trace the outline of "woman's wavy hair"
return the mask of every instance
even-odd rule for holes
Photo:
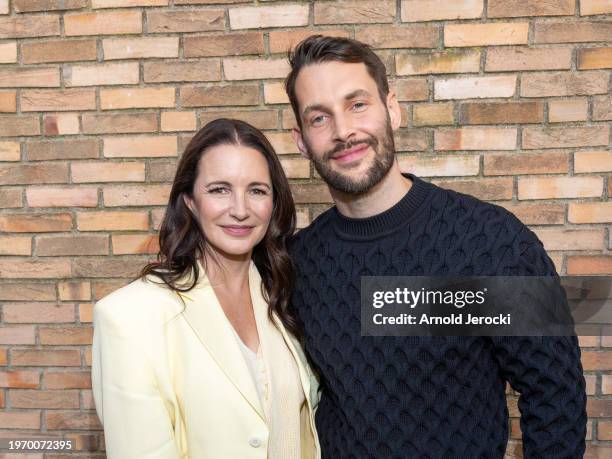
[[[156,261],[144,266],[140,276],[154,276],[160,279],[172,290],[177,292],[187,292],[193,288],[202,274],[198,269],[197,261],[200,257],[204,266],[210,251],[206,237],[199,224],[185,203],[184,196],[193,197],[194,184],[197,178],[200,160],[211,147],[225,144],[246,146],[259,151],[267,161],[273,189],[273,207],[270,224],[264,237],[253,249],[252,258],[262,277],[264,297],[269,304],[268,313],[271,320],[273,311],[277,314],[285,327],[296,336],[300,336],[295,318],[287,311],[294,280],[294,268],[286,248],[287,239],[295,232],[296,218],[294,203],[288,181],[272,146],[265,136],[256,128],[242,121],[230,119],[217,119],[204,126],[190,141],[180,159],[170,194],[169,200],[159,233],[159,250]],[[187,284],[181,282],[189,273],[194,273]]]

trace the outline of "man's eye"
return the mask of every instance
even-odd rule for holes
[[[364,109],[366,106],[367,105],[363,102],[357,102],[353,104],[352,108],[357,111]]]
[[[321,115],[320,115],[311,119],[311,125],[315,126],[323,124],[325,120],[325,116]]]

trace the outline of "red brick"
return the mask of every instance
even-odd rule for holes
[[[136,185],[126,186],[112,185],[103,187],[104,205],[108,207],[121,206],[138,206],[163,205],[167,204],[170,191],[170,185]]]
[[[517,75],[501,75],[503,76],[463,77],[435,80],[434,85],[435,100],[457,99],[511,97],[515,94]]]
[[[139,64],[136,62],[122,62],[120,63],[109,63],[90,65],[81,65],[65,66],[63,69],[64,82],[67,87],[80,86],[128,85],[139,83]]]
[[[289,179],[296,178],[310,178],[310,163],[308,160],[300,158],[289,158],[281,160],[281,164],[286,175]]]
[[[241,7],[229,9],[229,21],[231,29],[257,29],[273,27],[288,27],[303,26],[308,24],[309,9],[309,5],[278,5],[264,6],[260,5],[256,7]]]
[[[79,231],[111,231],[148,230],[148,216],[147,212],[113,211],[97,211],[95,212],[77,212],[77,227]]]
[[[448,50],[450,51],[434,52],[425,54],[403,53],[396,54],[396,74],[401,75],[451,73],[471,73],[478,72],[480,67],[480,52],[476,50]]]
[[[138,136],[107,137],[103,139],[104,147],[104,156],[108,158],[127,157],[154,157],[177,156],[177,140],[175,136],[168,135],[166,136],[153,135],[149,136],[140,135]]]
[[[92,413],[76,411],[46,411],[45,414],[46,425],[49,430],[97,430],[101,429],[101,425],[96,414]]]
[[[16,40],[12,42],[4,43],[0,43],[0,63],[17,63],[17,45]]]
[[[543,122],[544,116],[544,104],[538,101],[534,102],[485,102],[463,103],[459,106],[459,124],[508,124],[531,123],[539,123]]]
[[[155,10],[147,11],[148,33],[196,32],[224,30],[224,10],[220,9],[203,9],[201,10],[159,11]]]
[[[22,390],[9,390],[9,396],[12,408],[35,408],[60,409],[79,408],[79,392],[76,390]]]
[[[92,5],[91,5],[93,9],[106,8],[113,8],[145,6],[166,6],[169,4],[169,0],[92,0]],[[175,0],[174,4],[181,4],[180,0]]]
[[[434,180],[431,182],[443,188],[451,189],[456,191],[474,196],[480,199],[493,201],[496,200],[507,200],[512,198],[513,192],[513,182],[512,178],[497,178],[493,179],[483,178],[476,179],[452,180]]]
[[[581,355],[581,359],[584,371],[607,371],[612,370],[612,352],[606,351],[582,351]]]
[[[593,113],[592,118],[594,121],[601,120],[612,120],[612,97],[600,96],[602,97],[593,97]]]
[[[0,87],[60,87],[60,82],[59,67],[39,67],[37,68],[22,68],[0,69]]]
[[[612,222],[612,202],[587,202],[583,203],[570,203],[568,211],[568,221],[572,223],[605,223]]]
[[[234,55],[263,54],[264,48],[263,33],[259,32],[246,32],[248,33],[219,34],[200,36],[187,36],[183,37],[183,47],[185,58],[200,57],[229,56]]]
[[[25,64],[31,64],[55,62],[90,61],[97,60],[96,41],[92,39],[82,39],[78,40],[56,40],[40,42],[27,42],[21,44],[21,50],[22,62]]]
[[[0,94],[0,113],[16,113],[16,91],[2,91]]]
[[[532,127],[523,128],[522,145],[524,149],[546,148],[567,148],[585,146],[596,146],[608,144],[608,126],[600,125],[602,126],[564,127],[554,127],[550,128]]]
[[[59,259],[49,260],[30,260],[24,261],[20,260],[4,261],[0,261],[0,276],[7,278],[44,278],[67,277],[71,276],[71,272],[70,263],[66,260]]]
[[[269,41],[270,53],[285,53],[296,45],[301,41],[311,35],[319,33],[323,33],[327,36],[348,38],[350,36],[349,31],[342,29],[326,29],[322,32],[320,29],[308,28],[310,29],[286,30],[273,30],[269,32]],[[375,48],[382,48],[387,46],[376,46],[382,38],[374,36],[368,38],[367,42]],[[359,36],[365,29],[355,31],[356,39],[361,40]],[[393,38],[389,39],[398,40],[409,40],[414,41],[419,39],[401,38],[397,37]],[[388,28],[393,26],[384,26]]]
[[[34,141],[25,143],[25,156],[28,161],[43,161],[59,159],[78,159],[97,158],[99,154],[99,141],[96,139],[64,139],[57,141]]]
[[[78,349],[62,350],[29,350],[11,349],[11,361],[13,366],[80,366],[80,352]]]
[[[0,344],[11,345],[32,345],[36,344],[35,329],[33,326],[9,326],[3,325],[0,329]]]
[[[83,110],[91,110],[96,108],[95,89],[90,89],[42,90],[23,90],[21,93],[21,110],[25,112],[40,111],[60,111]]]
[[[516,146],[517,130],[514,128],[510,129],[498,128],[462,128],[458,129],[442,129],[434,131],[434,144],[436,150],[479,150],[483,149],[500,150],[513,150]]]
[[[586,121],[588,116],[588,101],[585,99],[567,99],[565,100],[557,100],[549,102],[549,122],[555,122]]]
[[[38,116],[18,116],[12,115],[10,116],[0,116],[0,136],[3,137],[28,136],[40,135],[40,124]]]
[[[6,303],[3,307],[4,321],[7,323],[53,323],[74,322],[74,305],[68,304],[40,303],[18,303],[14,304]]]
[[[583,21],[581,20],[571,21],[567,21],[536,22],[534,39],[535,43],[564,43],[610,41],[612,40],[612,22],[608,21]]]
[[[0,215],[0,231],[11,232],[40,232],[63,231],[68,231],[73,227],[70,213],[58,213],[46,214],[30,213],[28,214],[4,214]]]
[[[149,182],[168,182],[173,181],[176,173],[177,165],[176,161],[171,162],[167,162],[151,161],[148,166],[148,173],[147,178]]]
[[[39,327],[40,345],[91,345],[93,336],[93,327],[64,327],[60,328],[50,327]]]
[[[439,40],[439,30],[437,26],[421,24],[399,26],[387,25],[377,25],[358,28],[355,32],[355,39],[367,43],[375,49],[396,48],[437,48]],[[324,35],[328,35],[327,30]]]
[[[82,121],[84,133],[89,134],[118,133],[140,133],[153,132],[157,131],[157,117],[155,113],[139,113],[137,114],[83,114]]]
[[[598,250],[602,248],[604,243],[604,233],[602,229],[592,230],[570,230],[550,228],[544,229],[535,229],[534,231],[538,237],[543,243],[546,251],[565,250]]]
[[[0,195],[0,208],[19,208],[23,206],[22,199],[22,188],[7,188],[5,187]],[[0,218],[0,222],[2,221]]]
[[[26,199],[30,207],[97,207],[98,203],[98,191],[96,187],[76,186],[78,187],[71,186],[69,187],[31,187],[26,190]]]
[[[487,14],[489,18],[511,17],[534,16],[552,16],[573,15],[575,10],[575,0],[548,0],[544,1],[540,0],[489,0]]]
[[[16,141],[8,141],[4,142],[0,142],[0,161],[19,161],[21,156],[20,151],[20,143]]]
[[[314,4],[314,24],[340,24],[363,23],[390,23],[394,21],[396,9],[396,2],[392,0],[380,0],[376,1],[370,0],[349,0],[341,2],[318,2]]]
[[[43,115],[44,136],[70,135],[74,135],[79,133],[79,115],[75,113],[59,113],[55,114]]]
[[[421,155],[413,155],[409,156],[402,156],[398,158],[401,171],[413,173],[418,176],[427,177],[464,176],[478,175],[480,168],[480,158],[476,155],[465,155],[433,156],[429,157]]]
[[[398,79],[390,83],[390,89],[394,90],[399,102],[414,101],[425,101],[429,99],[429,86],[426,78],[409,78],[407,79]]]
[[[0,256],[5,255],[19,255],[30,256],[32,253],[31,245],[32,247],[32,241],[30,236],[0,236]]]
[[[41,236],[36,239],[36,254],[39,256],[78,255],[104,255],[108,254],[108,237],[105,235],[66,235],[55,235],[51,236]]]
[[[319,183],[301,184],[293,183],[291,186],[292,193],[296,204],[332,203],[332,199],[328,187],[324,184]]]
[[[519,177],[518,184],[519,199],[558,199],[588,197],[597,197],[601,196],[603,188],[603,181],[601,177],[551,177],[541,178],[533,177],[527,178],[523,177]]]
[[[174,107],[175,103],[175,91],[174,87],[151,87],[147,88],[129,88],[100,90],[100,101],[102,110],[141,108]]]
[[[40,374],[36,371],[17,371],[14,370],[10,371],[0,371],[0,387],[5,388],[37,389],[40,384]]]
[[[488,154],[484,155],[484,175],[511,175],[528,174],[567,173],[569,168],[568,165],[568,153],[549,151],[551,152],[535,153],[505,154]]]
[[[58,286],[59,298],[61,301],[78,300],[82,301],[91,299],[91,286],[90,282],[82,281],[62,281],[58,282]]]
[[[179,37],[135,37],[133,38],[127,38],[105,39],[102,41],[104,53],[104,60],[144,58],[177,58],[179,54]]]
[[[37,430],[40,429],[40,411],[0,411],[0,425],[2,425],[3,429],[33,429]]]
[[[569,256],[567,262],[567,274],[584,275],[608,275],[612,274],[612,256],[600,255],[601,256],[594,255],[596,256]]]
[[[404,22],[412,22],[431,21],[449,19],[466,19],[481,18],[483,11],[483,0],[464,0],[456,2],[449,2],[445,0],[402,0],[401,5],[401,20]]]
[[[453,107],[453,103],[433,103],[429,104],[415,104],[413,107],[413,123],[415,126],[438,125],[446,125],[454,123]]]
[[[76,162],[71,165],[72,179],[74,183],[116,182],[145,181],[145,164],[141,162],[104,162]]]
[[[0,18],[0,39],[11,38],[41,37],[59,35],[60,31],[59,15],[55,14],[51,15],[43,14],[38,15],[29,15],[21,17],[14,17]]]
[[[507,71],[571,69],[572,53],[572,48],[521,48],[495,47],[487,50],[487,55],[485,69],[487,72],[494,71]]]
[[[607,172],[612,171],[612,151],[583,151],[574,153],[574,172],[577,173],[602,172]]]
[[[44,385],[46,389],[91,389],[91,376],[90,372],[64,371],[50,371],[44,373]]]
[[[278,124],[278,114],[277,110],[259,110],[255,111],[237,110],[215,110],[200,113],[200,122],[202,126],[213,120],[219,118],[230,118],[244,121],[259,129],[276,129]]]
[[[161,130],[165,132],[195,131],[197,122],[195,110],[187,112],[183,111],[169,111],[167,112],[162,112],[161,117]]]
[[[140,11],[123,11],[113,12],[95,12],[68,14],[64,15],[64,27],[66,36],[87,35],[105,35],[128,34],[138,34],[142,32],[142,17]]]
[[[44,12],[58,10],[62,10],[79,9],[87,7],[87,0],[12,0],[13,10],[18,13],[31,12]]]
[[[250,83],[248,84],[240,84],[217,86],[185,86],[180,89],[180,102],[182,107],[220,106],[231,105],[247,106],[250,105],[258,105],[260,101],[259,90],[259,85]]]
[[[587,15],[594,15],[601,14],[612,13],[612,2],[609,0],[580,0],[580,15],[584,16]]]
[[[158,236],[156,235],[149,235],[131,234],[129,235],[113,235],[112,240],[113,254],[117,255],[128,254],[155,254],[159,251]]]
[[[134,278],[140,271],[144,265],[144,259],[128,258],[87,257],[82,257],[74,260],[74,276],[82,277],[115,278],[122,277],[125,278]]]
[[[97,280],[92,282],[93,292],[93,299],[98,300],[129,283],[131,281],[124,279],[120,279],[118,280]]]
[[[602,375],[602,393],[606,395],[611,394],[612,394],[612,375]]]
[[[603,94],[608,92],[608,74],[604,71],[586,71],[577,73],[563,72],[531,73],[522,75],[521,90],[521,97],[529,97],[564,96],[580,95]]]
[[[468,24],[446,24],[444,27],[444,45],[448,47],[484,46],[501,45],[528,44],[529,23],[525,22],[494,22],[496,23]]]
[[[21,184],[63,183],[68,182],[68,165],[64,163],[50,163],[46,164],[14,164],[0,165],[0,185]]]
[[[148,83],[195,81],[213,81],[220,80],[221,76],[221,64],[219,59],[208,59],[206,60],[200,60],[196,62],[145,62],[144,67],[144,81]]]
[[[612,440],[612,422],[606,421],[599,421],[598,424],[598,432],[597,436],[599,440]]]
[[[612,68],[612,48],[606,47],[599,48],[586,48],[578,50],[578,67],[580,70],[591,69],[597,69]]]
[[[515,215],[526,225],[559,225],[564,223],[565,211],[565,207],[563,204],[551,203],[499,203],[505,208]]]

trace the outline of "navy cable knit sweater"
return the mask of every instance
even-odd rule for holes
[[[367,219],[350,219],[342,216],[335,207],[325,212],[308,227],[297,234],[289,248],[297,267],[297,283],[291,304],[305,333],[305,348],[321,377],[323,393],[315,416],[324,459],[417,458],[503,458],[508,438],[508,414],[505,398],[505,381],[520,393],[519,403],[525,458],[581,458],[585,450],[586,418],[586,394],[576,337],[360,337],[360,275],[556,275],[554,267],[536,236],[508,211],[468,196],[437,187],[408,174],[413,181],[412,189],[393,208]]]

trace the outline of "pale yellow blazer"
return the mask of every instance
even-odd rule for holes
[[[162,285],[145,280],[137,280],[105,297],[95,305],[92,376],[93,395],[98,415],[104,427],[107,454],[110,459],[172,459],[181,458],[208,459],[266,459],[269,433],[255,385],[229,323],[203,270],[195,289],[180,296]],[[301,410],[302,426],[302,458],[320,458],[320,450],[314,423],[314,410],[318,401],[318,382],[307,363],[301,348],[276,319],[286,343],[297,363],[306,400]],[[253,307],[267,307],[261,292],[261,279],[255,265],[251,263],[249,279]]]

